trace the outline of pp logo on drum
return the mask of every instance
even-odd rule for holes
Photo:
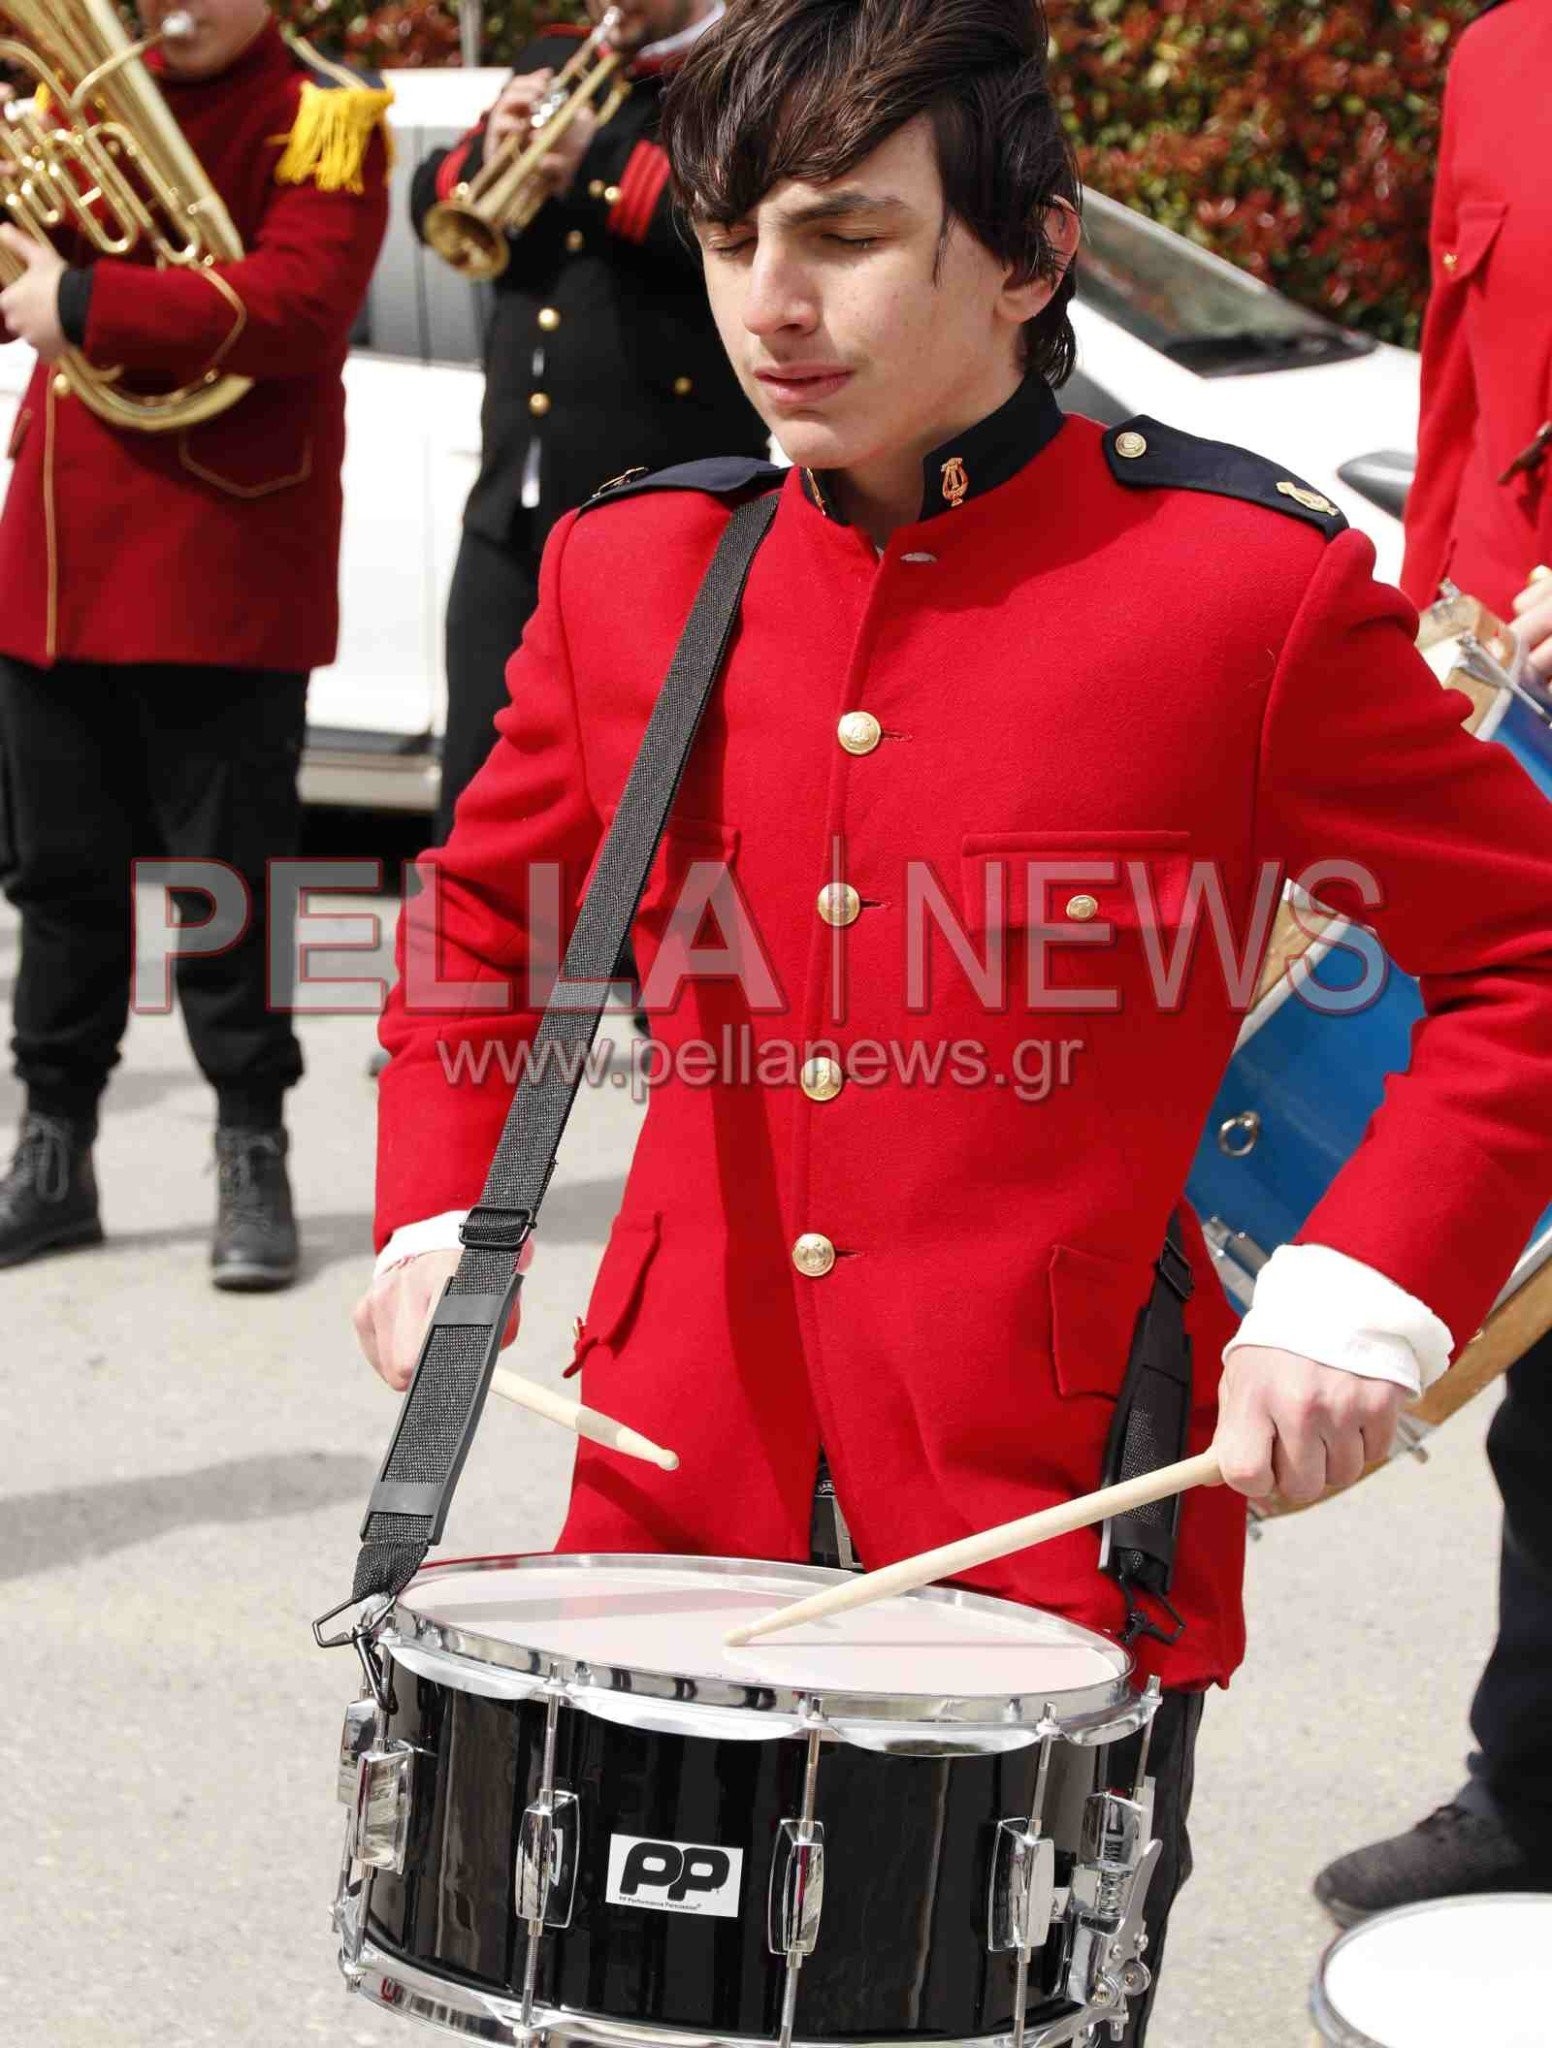
[[[616,1835],[611,1837],[606,1898],[610,1904],[727,1918],[738,1917],[744,1850],[654,1840]]]

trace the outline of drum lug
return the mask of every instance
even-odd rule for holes
[[[1143,1915],[1149,1883],[1163,1844],[1148,1838],[1152,1819],[1147,1800],[1103,1792],[1091,1795],[1086,1803],[1078,1864],[1073,1873],[1069,1908],[1074,1926],[1067,1995],[1101,2020],[1108,2016],[1124,2019],[1126,2002],[1146,1990],[1152,1978],[1142,1958],[1146,1945]]]
[[[414,1765],[417,1751],[408,1743],[394,1742],[366,1752],[359,1761],[350,1846],[351,1859],[364,1869],[404,1873],[412,1809]]]
[[[580,1832],[578,1796],[569,1791],[556,1791],[533,1802],[524,1812],[520,1828],[515,1889],[517,1917],[525,1922],[557,1930],[570,1927],[574,1904]]]
[[[787,1819],[780,1824],[771,1874],[769,1901],[769,1946],[774,1957],[811,1956],[817,1945],[823,1902],[824,1878],[824,1824]]]
[[[341,1739],[337,1780],[337,1795],[340,1803],[353,1806],[356,1799],[360,1761],[374,1746],[378,1738],[381,1717],[375,1698],[365,1697],[351,1703],[347,1710]]]
[[[988,1947],[991,1952],[1029,1954],[1044,1945],[1049,1936],[1055,1907],[1055,1841],[1038,1833],[1028,1819],[1005,1819],[999,1824],[994,1850],[988,1909]]]

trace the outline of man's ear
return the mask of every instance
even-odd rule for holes
[[[1020,323],[1034,319],[1049,303],[1078,252],[1081,239],[1081,219],[1069,201],[1057,199],[1046,208],[1044,219],[1045,232],[1056,257],[1057,275],[1053,277],[1035,277],[1017,283],[1011,271],[1005,286],[1005,299],[1012,318]]]

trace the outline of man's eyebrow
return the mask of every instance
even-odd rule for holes
[[[826,221],[863,215],[915,217],[916,210],[907,200],[897,195],[872,194],[860,188],[841,188],[811,203],[777,208],[777,218],[784,227],[800,227]],[[754,227],[756,218],[755,211],[738,218],[711,214],[696,208],[691,212],[691,225],[696,233]]]
[[[800,226],[866,213],[876,215],[914,213],[910,203],[899,196],[872,194],[860,188],[843,188],[810,203],[777,210],[785,225]]]

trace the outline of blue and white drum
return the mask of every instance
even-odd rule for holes
[[[1256,1272],[1277,1246],[1293,1238],[1360,1141],[1381,1100],[1386,1078],[1408,1065],[1412,1029],[1424,1014],[1418,983],[1391,966],[1378,999],[1362,999],[1361,982],[1373,986],[1374,941],[1308,904],[1283,906],[1259,989],[1212,1111],[1188,1186],[1228,1293],[1241,1308],[1248,1306]],[[1508,651],[1503,629],[1467,600],[1456,598],[1433,608],[1419,642],[1441,679],[1466,690],[1476,706],[1468,728],[1509,749],[1545,796],[1552,802],[1552,709],[1494,657]],[[1414,1447],[1421,1435],[1505,1369],[1552,1323],[1552,1212],[1548,1206],[1483,1330],[1407,1420],[1402,1448]],[[1370,948],[1368,958],[1352,948],[1356,940]]]

